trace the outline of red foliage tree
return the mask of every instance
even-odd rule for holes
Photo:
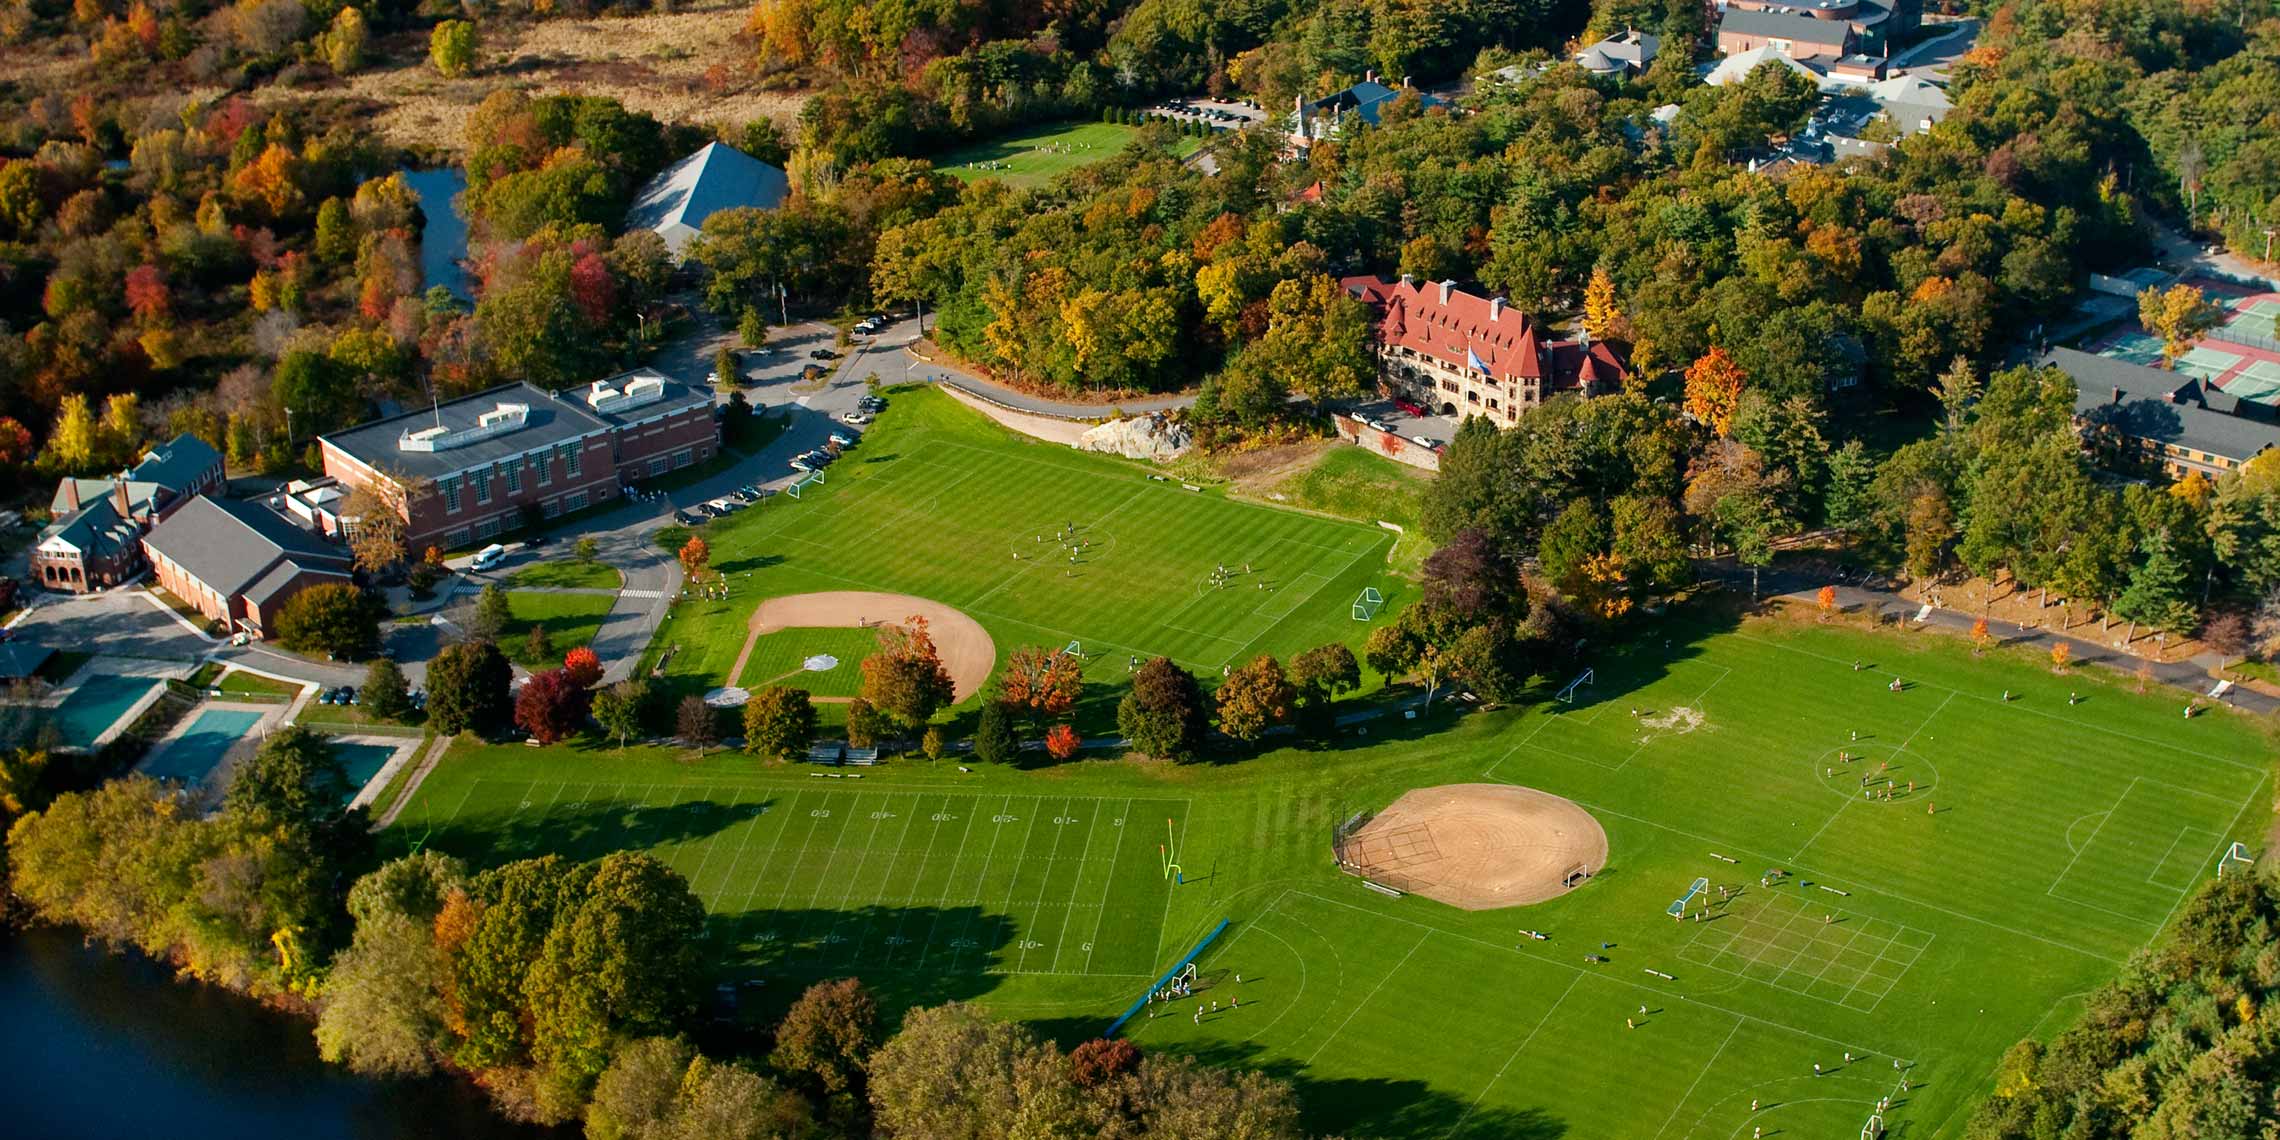
[[[1065,724],[1052,726],[1045,738],[1046,750],[1056,761],[1067,761],[1076,756],[1082,745],[1081,738],[1072,726]]]
[[[604,259],[597,253],[588,252],[572,264],[569,276],[569,287],[571,299],[589,324],[606,325],[617,300],[617,283]]]
[[[0,468],[15,467],[30,461],[34,453],[32,436],[28,429],[14,418],[0,416]]]
[[[1129,1040],[1119,1037],[1089,1039],[1070,1051],[1068,1058],[1071,1080],[1080,1087],[1093,1088],[1109,1079],[1136,1070],[1142,1058],[1141,1051]]]
[[[594,650],[588,646],[581,646],[571,649],[565,656],[563,669],[572,683],[581,688],[590,688],[602,680],[603,668]]]
[[[587,715],[590,697],[586,690],[574,683],[565,669],[555,669],[532,675],[516,698],[514,721],[542,744],[554,743],[576,731],[583,723]]]
[[[168,317],[171,307],[171,292],[165,282],[163,272],[154,264],[146,263],[128,271],[124,283],[125,300],[136,317],[146,323],[163,322]]]

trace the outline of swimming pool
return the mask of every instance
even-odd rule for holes
[[[145,761],[140,770],[154,778],[178,781],[187,787],[194,787],[204,780],[232,747],[253,730],[263,717],[262,712],[220,709],[208,709],[199,713],[186,729]]]
[[[65,744],[85,748],[93,747],[98,737],[111,728],[141,699],[164,682],[160,679],[146,676],[92,675],[78,685],[55,709],[55,723]]]
[[[352,801],[363,788],[386,764],[397,752],[396,746],[391,745],[360,743],[347,743],[336,741],[332,743],[333,752],[342,762],[348,778],[348,794],[345,802]]]

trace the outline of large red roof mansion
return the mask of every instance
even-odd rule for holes
[[[1484,297],[1461,290],[1448,281],[1421,285],[1406,275],[1396,282],[1373,276],[1346,277],[1341,283],[1348,293],[1371,305],[1380,316],[1375,330],[1381,381],[1431,409],[1452,417],[1483,415],[1506,426],[1550,396],[1567,390],[1593,396],[1615,388],[1627,369],[1627,351],[1621,343],[1549,339],[1536,322],[1498,297]]]

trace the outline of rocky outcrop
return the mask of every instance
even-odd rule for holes
[[[1166,460],[1176,458],[1188,450],[1192,442],[1191,434],[1186,427],[1162,412],[1149,415],[1105,422],[1084,431],[1076,446],[1082,449],[1109,453],[1135,459]]]

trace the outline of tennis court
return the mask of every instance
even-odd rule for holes
[[[2276,323],[2280,323],[2280,301],[2259,299],[2246,302],[2238,308],[2224,326],[2226,333],[2241,333],[2268,341],[2276,339]]]
[[[2223,384],[2223,391],[2238,398],[2268,405],[2280,404],[2280,362],[2258,360],[2251,362]]]
[[[2206,381],[2214,381],[2242,363],[2243,355],[2204,344],[2193,348],[2177,361],[2176,371]]]

